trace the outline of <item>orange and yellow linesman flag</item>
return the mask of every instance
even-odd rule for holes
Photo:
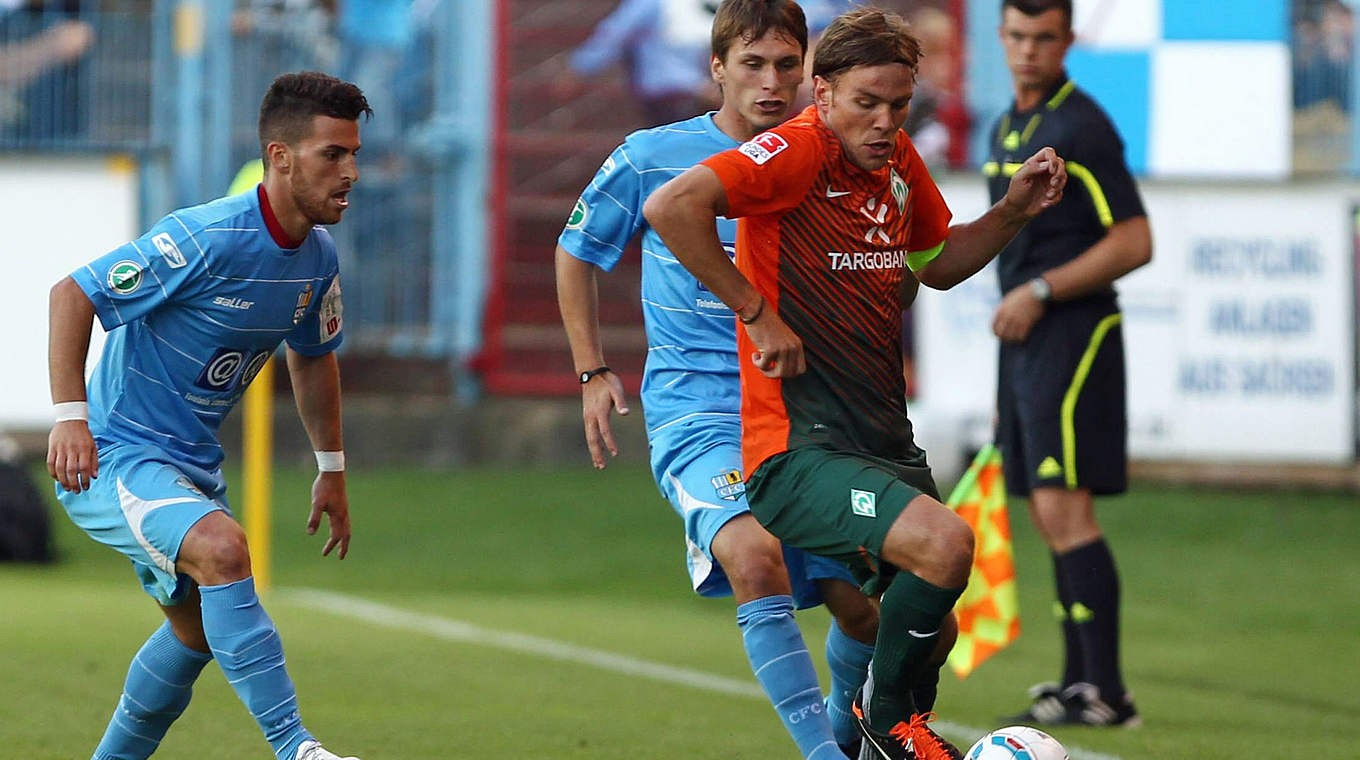
[[[1020,628],[1013,549],[1006,507],[1006,498],[1001,453],[989,443],[978,454],[950,496],[948,505],[967,521],[974,531],[976,551],[967,588],[955,606],[959,627],[958,639],[948,658],[948,663],[960,679],[965,678],[981,663],[1018,637]]]

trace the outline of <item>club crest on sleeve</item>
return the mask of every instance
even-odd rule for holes
[[[141,265],[131,260],[121,260],[115,264],[108,270],[107,281],[109,288],[119,295],[128,295],[136,291],[139,287],[143,278]]]
[[[734,501],[745,492],[745,484],[740,470],[731,470],[710,478],[717,495],[721,498]]]
[[[789,146],[787,142],[782,136],[772,132],[765,132],[744,143],[737,150],[758,165],[762,165]]]

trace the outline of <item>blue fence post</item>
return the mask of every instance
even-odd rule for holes
[[[174,64],[173,39],[174,0],[154,0],[150,20],[151,39],[150,108],[148,123],[148,137],[139,159],[139,229],[146,229],[173,207],[176,193],[173,160],[170,149],[176,134],[176,68]]]
[[[202,103],[206,93],[204,82],[204,9],[201,0],[179,0],[175,6],[173,24],[173,46],[176,74],[176,123],[172,162],[174,166],[176,207],[201,202],[204,185],[203,171],[204,123]]]
[[[489,155],[492,97],[493,0],[442,1],[436,11],[433,74],[434,94],[432,119],[412,132],[414,150],[427,156],[436,168],[432,180],[433,217],[431,221],[430,336],[426,350],[449,357],[460,402],[474,402],[481,390],[465,364],[481,347],[482,318],[487,284],[489,205]]]
[[[233,176],[235,167],[231,166],[233,93],[232,71],[233,61],[233,41],[230,33],[233,5],[232,0],[202,0],[205,4],[204,25],[206,30],[212,30],[205,40],[203,89],[212,93],[204,104],[206,108],[203,134],[206,139],[201,159],[203,166],[200,182],[201,197],[193,199],[192,203],[200,203],[223,194]]]
[[[1360,24],[1354,22],[1350,78],[1350,109],[1349,113],[1351,132],[1350,159],[1348,163],[1348,170],[1353,175],[1360,175]],[[1347,0],[1356,20],[1360,22],[1360,0]]]

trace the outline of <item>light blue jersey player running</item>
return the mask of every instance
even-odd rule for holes
[[[257,598],[245,537],[226,501],[217,428],[281,342],[286,342],[289,370],[300,413],[322,470],[315,483],[308,530],[313,533],[326,513],[330,530],[322,554],[347,554],[350,532],[343,466],[338,369],[334,353],[343,338],[336,248],[327,231],[312,226],[339,222],[357,175],[354,154],[359,148],[358,116],[372,113],[358,88],[327,75],[308,72],[276,78],[261,106],[260,137],[268,170],[263,183],[241,194],[173,212],[142,236],[75,271],[52,289],[51,384],[57,419],[50,438],[48,463],[60,500],[73,521],[95,539],[127,555],[146,592],[161,606],[168,621],[145,642],[129,669],[123,693],[92,760],[139,760],[149,757],[189,702],[193,683],[207,662],[215,659],[280,760],[339,760],[303,728],[277,631]],[[95,315],[110,334],[85,391],[83,369]]]
[[[632,134],[606,160],[573,209],[555,253],[559,299],[583,393],[586,437],[596,468],[605,467],[605,452],[618,453],[608,422],[611,409],[628,414],[621,381],[605,367],[597,320],[596,269],[610,270],[632,237],[642,230],[642,300],[649,348],[642,390],[654,478],[685,524],[688,563],[693,587],[701,596],[734,596],[744,645],[752,668],[804,758],[842,760],[859,739],[849,705],[866,672],[877,628],[877,611],[859,591],[842,564],[783,547],[748,512],[741,469],[740,393],[733,313],[703,287],[671,255],[642,217],[642,205],[652,190],[710,155],[732,148],[786,118],[801,80],[807,33],[802,10],[790,0],[726,0],[714,19],[712,72],[725,97],[720,111]],[[826,647],[833,675],[832,694],[824,704],[810,655],[793,616],[795,609],[824,602],[836,617]],[[719,235],[731,253],[735,239],[735,221],[719,222]]]

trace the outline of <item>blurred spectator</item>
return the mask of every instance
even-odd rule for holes
[[[622,0],[615,10],[597,25],[588,39],[569,56],[566,69],[559,74],[553,88],[555,96],[563,100],[579,95],[586,88],[582,78],[595,76],[617,62],[623,61],[628,65],[630,86],[642,106],[648,126],[682,120],[707,110],[709,103],[704,93],[710,85],[708,39],[701,44],[668,34],[664,24],[667,17],[664,0]],[[715,10],[705,10],[709,22]]]
[[[243,59],[250,61],[268,60],[273,64],[270,71],[260,73],[267,85],[278,73],[307,69],[333,71],[337,60],[337,45],[331,32],[336,0],[245,0],[232,17],[232,33],[238,37],[246,37],[264,43],[259,51],[249,51]]]
[[[0,129],[19,138],[42,139],[74,137],[84,128],[85,102],[79,92],[80,61],[95,40],[91,25],[74,18],[79,7],[62,3],[45,3],[40,0],[0,0]]]
[[[951,168],[961,168],[966,162],[967,134],[971,120],[960,91],[961,44],[958,26],[953,16],[939,8],[920,4],[909,16],[909,20],[922,45],[922,55],[918,70],[916,91],[913,97],[911,113],[905,126],[923,159],[934,169],[947,163]]]
[[[1331,100],[1345,113],[1351,113],[1351,79],[1354,51],[1355,26],[1354,11],[1340,0],[1306,0],[1297,4],[1294,26],[1294,105],[1296,109],[1302,109]]]
[[[398,94],[404,90],[397,82],[415,34],[411,0],[339,0],[337,30],[340,46],[340,77],[357,85],[364,93],[374,112],[374,118],[365,127],[365,141],[383,154],[396,146],[403,132],[402,113]]]
[[[1293,26],[1293,170],[1296,175],[1331,175],[1348,163],[1351,151],[1352,74],[1353,70],[1355,22],[1353,9],[1339,0],[1297,0],[1294,5]]]

